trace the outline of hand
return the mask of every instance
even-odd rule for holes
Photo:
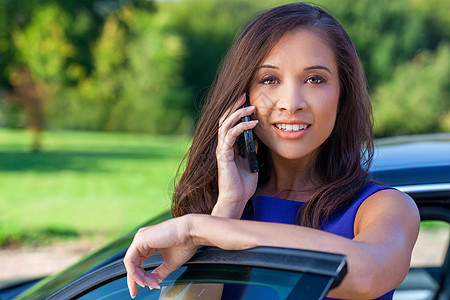
[[[124,258],[124,262],[127,272],[127,283],[132,299],[137,295],[137,283],[141,286],[147,285],[152,288],[159,288],[159,284],[163,280],[172,272],[177,269],[193,256],[197,250],[197,246],[193,242],[190,233],[189,218],[184,216],[166,221],[156,225],[142,228],[138,231]],[[162,255],[164,262],[150,273],[146,273],[141,266],[145,260],[158,251]]]
[[[216,154],[218,166],[218,176],[219,194],[218,201],[214,209],[212,214],[218,216],[239,218],[241,215],[247,201],[255,193],[257,185],[258,174],[250,171],[248,159],[238,156],[236,141],[239,135],[243,133],[245,130],[252,129],[256,126],[258,121],[242,122],[238,123],[242,117],[250,115],[254,111],[254,107],[250,106],[245,108],[239,108],[245,103],[245,93],[238,100],[234,106],[224,114],[220,120],[220,124],[218,134],[218,144],[216,150]]]

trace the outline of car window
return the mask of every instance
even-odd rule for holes
[[[443,264],[448,250],[450,235],[450,225],[443,221],[422,221],[421,223],[419,236],[413,251],[411,262],[411,267],[441,267]]]
[[[257,299],[286,299],[294,297],[299,298],[292,293],[300,292],[307,299],[322,299],[324,292],[328,289],[330,281],[328,276],[322,276],[318,275],[253,267],[226,265],[194,265],[182,267],[171,274],[161,283],[161,290],[151,290],[147,287],[143,288],[139,287],[136,299]],[[129,298],[126,282],[126,277],[122,276],[112,281],[104,283],[80,297],[79,299],[116,299]],[[302,287],[295,291],[299,282]]]
[[[274,247],[258,247],[245,250],[225,250],[214,247],[201,246],[193,257],[183,266],[168,276],[161,284],[162,290],[152,290],[139,288],[139,299],[161,299],[165,297],[178,298],[177,294],[183,293],[187,295],[184,299],[189,299],[190,294],[194,295],[195,299],[199,299],[199,295],[219,295],[215,297],[209,296],[204,299],[255,299],[298,299],[300,294],[303,299],[323,299],[328,291],[341,283],[347,272],[346,256],[342,255],[323,252]],[[102,267],[89,272],[48,295],[50,299],[113,299],[129,297],[126,282],[126,271],[122,260],[118,259]],[[162,256],[158,252],[144,261],[143,268],[149,273],[163,262]],[[35,297],[31,294],[32,299],[46,297]]]

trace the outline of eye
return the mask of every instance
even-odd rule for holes
[[[317,75],[313,75],[313,76],[308,77],[305,82],[308,83],[314,84],[318,84],[325,83],[325,79],[321,76]]]
[[[269,85],[275,84],[279,83],[278,79],[274,76],[266,76],[262,78],[259,83]]]

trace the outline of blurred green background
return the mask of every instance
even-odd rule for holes
[[[189,144],[190,136],[204,95],[224,54],[242,28],[260,12],[285,2],[272,0],[183,0],[179,1],[75,0],[56,1],[0,0],[0,246],[17,245],[39,245],[62,239],[103,236],[110,237],[127,231],[169,207],[176,169]],[[325,0],[314,2],[326,6],[348,31],[357,48],[366,71],[374,109],[376,135],[380,137],[407,134],[450,131],[450,2],[445,0]]]

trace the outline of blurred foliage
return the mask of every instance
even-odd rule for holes
[[[442,44],[435,52],[425,51],[419,54],[410,62],[398,66],[394,71],[391,80],[377,87],[373,94],[376,132],[382,135],[397,135],[411,133],[421,133],[441,131],[450,131],[450,44]]]
[[[183,113],[183,107],[189,97],[187,89],[182,83],[179,69],[183,58],[184,46],[179,36],[170,32],[171,20],[170,16],[162,13],[156,14],[146,11],[139,10],[129,3],[106,18],[100,35],[92,48],[92,54],[94,65],[91,75],[80,80],[76,89],[68,90],[52,108],[53,119],[58,121],[61,126],[69,126],[73,128],[118,131],[142,131],[164,133],[173,133],[191,123],[190,116]]]
[[[59,79],[68,58],[74,54],[74,47],[70,44],[65,35],[65,30],[69,25],[68,18],[60,8],[54,4],[45,6],[38,10],[34,15],[28,26],[23,29],[14,28],[12,32],[12,38],[14,47],[17,51],[17,59],[19,64],[26,65],[31,72],[36,78],[53,82]]]
[[[2,0],[0,6],[0,125],[11,127],[24,127],[32,123],[23,103],[10,101],[7,95],[17,93],[12,74],[25,69],[29,71],[35,84],[45,91],[42,101],[42,114],[47,128],[77,129],[163,133],[185,133],[191,131],[203,98],[226,51],[244,26],[262,11],[286,2],[271,0],[192,0],[170,1],[130,0],[68,0],[14,1]],[[377,135],[382,136],[450,130],[449,81],[450,2],[443,0],[357,0],[319,0],[319,4],[324,5],[344,26],[355,43],[365,69],[373,99]]]
[[[446,14],[437,12],[450,10],[450,5],[448,1],[408,0],[384,0],[333,1],[319,1],[329,8],[334,16],[340,21],[351,37],[361,57],[370,87],[376,86],[382,82],[390,79],[396,66],[411,60],[421,51],[425,49],[435,50],[441,42],[450,41],[450,17]]]

